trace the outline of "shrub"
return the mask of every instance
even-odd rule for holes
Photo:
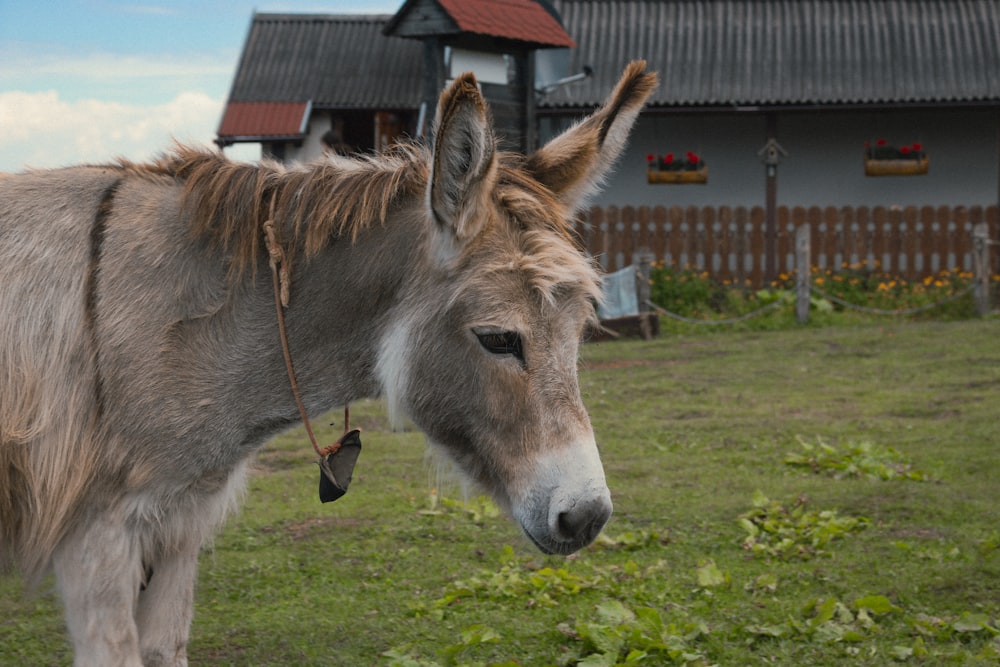
[[[817,324],[831,323],[846,313],[859,317],[857,309],[883,311],[874,315],[896,314],[914,319],[967,319],[976,316],[971,288],[973,275],[956,267],[913,281],[878,270],[878,261],[871,264],[845,264],[837,271],[815,267],[811,268],[810,279],[812,290],[810,320]],[[754,290],[749,285],[714,279],[708,272],[688,266],[682,269],[657,262],[652,267],[650,278],[650,298],[655,305],[674,314],[701,322],[714,322],[745,317],[775,302],[780,302],[776,310],[763,312],[742,324],[747,328],[770,329],[792,326],[795,322],[795,273],[782,273],[764,289]],[[994,282],[1000,281],[1000,276],[994,276]]]

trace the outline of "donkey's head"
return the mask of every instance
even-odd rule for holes
[[[578,346],[600,294],[600,280],[592,264],[573,243],[568,222],[612,166],[641,107],[657,83],[641,62],[630,64],[605,106],[527,158],[498,154],[486,105],[471,74],[458,78],[440,97],[426,197],[427,242],[417,251],[428,268],[415,276],[382,343],[377,370],[392,412],[408,416],[514,516],[530,539],[545,553],[570,553],[592,542],[613,511],[591,425],[577,383]]]

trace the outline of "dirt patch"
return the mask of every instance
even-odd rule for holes
[[[272,451],[267,451],[261,452],[253,462],[251,469],[251,474],[255,476],[267,475],[300,467],[306,463],[305,458],[297,452],[293,453],[285,451]]]
[[[900,539],[899,538],[941,541],[939,540],[945,540],[948,536],[941,531],[928,528],[915,528],[911,528],[892,530],[881,530],[879,532],[887,537]]]
[[[928,407],[926,408],[909,408],[887,412],[885,416],[904,419],[916,419],[939,420],[959,418],[962,414],[960,410],[953,408]]]
[[[586,362],[580,368],[587,371],[596,370],[613,370],[638,367],[663,367],[674,366],[685,362],[681,360],[660,360],[634,359],[632,360],[618,360],[602,362]]]
[[[356,519],[333,517],[327,517],[323,518],[313,518],[291,524],[285,527],[285,532],[294,540],[298,541],[310,538],[314,533],[321,532],[330,532],[331,529],[340,528],[352,528],[361,526],[363,522]]]
[[[678,421],[696,419],[704,419],[712,417],[712,413],[704,411],[686,411],[682,412],[678,412],[670,415],[670,419]]]
[[[974,381],[968,382],[962,385],[964,388],[973,390],[978,389],[992,389],[1000,385],[1000,380],[984,380],[980,381]]]

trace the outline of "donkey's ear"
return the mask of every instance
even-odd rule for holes
[[[437,222],[452,231],[459,241],[471,240],[480,230],[483,223],[481,212],[487,210],[485,199],[491,196],[497,173],[496,144],[491,128],[491,118],[485,101],[480,93],[474,76],[469,72],[458,77],[440,96],[435,124],[435,135],[428,196],[431,210]]]
[[[585,206],[587,198],[595,193],[623,150],[633,124],[646,100],[655,89],[658,81],[655,73],[646,73],[646,61],[634,61],[628,65],[612,93],[602,107],[528,157],[527,167],[534,177],[550,189],[574,212]]]

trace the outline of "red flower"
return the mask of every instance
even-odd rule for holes
[[[887,145],[887,141],[883,138],[879,138],[876,142],[876,145],[881,147]]]
[[[667,153],[664,158],[664,162],[667,164],[672,164],[674,157],[673,153]]]
[[[913,151],[918,152],[922,151],[922,146],[919,142],[914,142],[912,146]]]
[[[646,158],[647,160],[647,162],[653,162],[655,158],[656,157],[652,154],[647,154]]]
[[[908,155],[911,151],[910,147],[906,146],[905,146],[900,149],[900,153],[904,155]]]
[[[688,150],[686,156],[689,162],[697,164],[700,160],[698,155]]]

